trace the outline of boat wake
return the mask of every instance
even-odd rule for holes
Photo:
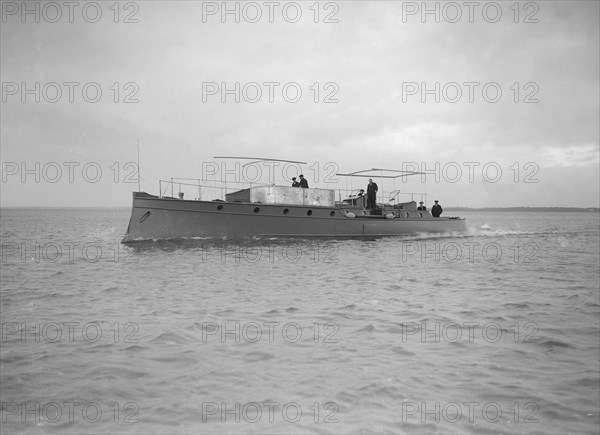
[[[466,231],[456,232],[452,231],[439,233],[418,233],[410,235],[400,236],[398,237],[403,241],[428,240],[449,239],[460,239],[477,237],[496,238],[515,236],[534,236],[539,235],[542,233],[517,230],[494,229],[489,224],[485,224],[477,227],[468,226]]]

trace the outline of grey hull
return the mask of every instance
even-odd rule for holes
[[[395,236],[409,234],[434,232],[438,233],[463,231],[467,228],[464,219],[443,217],[433,218],[429,213],[412,210],[395,210],[396,218],[390,219],[382,215],[373,216],[365,214],[362,210],[340,206],[331,207],[286,205],[235,202],[183,200],[168,198],[161,198],[141,192],[134,192],[132,213],[127,231],[122,242],[127,243],[138,241],[186,238],[220,238],[275,237],[330,237],[334,238]]]

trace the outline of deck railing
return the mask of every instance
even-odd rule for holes
[[[167,196],[170,190],[170,197],[175,198],[180,196],[180,192],[184,194],[184,199],[205,200],[210,200],[217,199],[224,200],[226,194],[242,189],[260,186],[271,186],[275,184],[271,183],[255,183],[228,181],[229,182],[209,181],[205,181],[201,179],[172,177],[170,180],[159,180],[159,197],[163,197]],[[190,182],[195,180],[195,184]]]
[[[159,180],[159,198],[167,197],[184,199],[203,200],[225,200],[225,195],[243,189],[261,186],[274,186],[276,183],[255,183],[230,181],[226,182],[216,181],[207,181],[197,178],[180,178],[174,177],[169,180]],[[422,201],[426,201],[427,194],[422,192],[405,192],[397,189],[389,192],[382,190],[377,193],[377,202],[380,203],[384,202],[392,205],[405,202],[413,201],[417,202]],[[335,191],[336,200],[341,202],[345,199],[356,198],[361,189],[330,189]]]

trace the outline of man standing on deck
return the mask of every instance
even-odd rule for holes
[[[300,183],[299,184],[301,188],[309,188],[308,183],[307,181],[302,174],[299,175],[300,181]]]
[[[443,211],[443,210],[440,204],[439,206],[438,200],[435,200],[434,203],[435,203],[431,210],[431,213],[434,218],[439,218]]]
[[[376,193],[378,192],[378,188],[377,184],[372,181],[372,179],[369,179],[369,183],[367,187],[367,204],[366,208],[369,209],[376,209]]]
[[[293,177],[292,180],[292,187],[300,187],[300,183],[296,181],[296,177]]]

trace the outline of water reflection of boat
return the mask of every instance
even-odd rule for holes
[[[228,238],[232,239],[256,237],[337,238],[354,238],[394,236],[418,233],[440,233],[466,230],[465,219],[456,217],[443,217],[435,218],[427,211],[417,210],[416,201],[398,202],[400,191],[394,191],[389,195],[387,203],[378,203],[375,209],[366,209],[366,196],[357,196],[358,191],[343,191],[339,189],[303,188],[270,184],[254,186],[229,193],[223,189],[224,198],[205,200],[198,198],[192,200],[184,199],[181,192],[177,197],[163,195],[163,183],[172,186],[192,185],[173,179],[159,182],[160,195],[156,196],[143,192],[134,192],[132,212],[127,230],[122,242],[127,243],[142,240],[158,240],[188,238]],[[355,173],[338,175],[349,177],[395,178],[417,174],[404,171],[390,171],[392,175],[368,175],[370,171],[360,171]],[[193,186],[197,192],[202,192],[202,186],[199,181]],[[337,191],[339,200],[334,200]]]

